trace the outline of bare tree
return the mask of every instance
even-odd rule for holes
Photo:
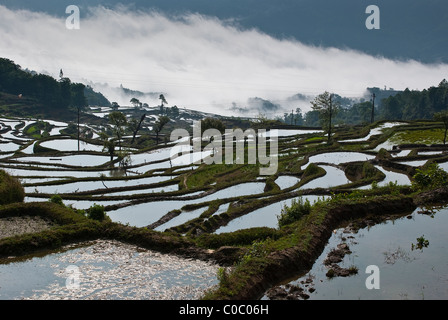
[[[322,127],[328,134],[328,143],[330,142],[332,133],[332,120],[334,116],[337,112],[339,108],[339,104],[333,100],[333,95],[326,91],[319,95],[311,102],[313,110],[318,111]]]
[[[156,144],[158,144],[159,138],[159,134],[163,128],[170,120],[170,118],[166,116],[160,116],[158,120],[157,120],[155,124],[156,140]]]

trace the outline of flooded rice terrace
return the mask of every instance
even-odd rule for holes
[[[217,284],[216,274],[218,266],[203,261],[179,258],[171,255],[163,254],[114,241],[99,241],[69,246],[57,252],[46,254],[42,256],[21,257],[19,261],[12,259],[6,259],[0,263],[0,299],[18,299],[51,300],[63,299],[90,300],[104,299],[117,300],[133,299],[137,300],[146,299],[156,300],[199,299],[206,290]]]
[[[448,245],[446,231],[446,226],[448,222],[448,208],[435,209],[430,215],[420,213],[420,208],[406,216],[387,221],[377,225],[366,226],[358,230],[348,227],[335,230],[324,251],[307,274],[291,281],[267,293],[262,299],[277,298],[288,298],[328,300],[336,299],[351,300],[448,300]],[[355,274],[340,276],[329,276],[329,270],[338,267],[344,270],[357,269]],[[337,259],[336,266],[328,261],[332,252],[343,247],[347,251]],[[374,266],[378,268],[378,279],[372,278],[372,271],[368,271],[368,266]],[[422,238],[428,241],[426,245],[418,246],[418,238]],[[376,282],[377,288],[370,286]]]
[[[389,122],[371,130],[366,137],[340,140],[343,151],[318,153],[308,157],[296,156],[301,150],[318,146],[321,142],[297,146],[293,144],[314,135],[323,135],[320,130],[280,130],[279,158],[284,157],[302,163],[302,170],[313,163],[326,171],[323,176],[302,184],[299,176],[292,172],[281,172],[273,182],[280,192],[270,195],[265,191],[268,178],[263,176],[226,186],[218,190],[213,190],[213,183],[199,188],[179,188],[199,167],[195,161],[210,156],[208,151],[171,158],[176,152],[171,144],[165,144],[158,149],[143,152],[128,148],[130,162],[125,169],[110,166],[110,158],[99,141],[80,141],[79,152],[77,140],[60,132],[69,124],[47,120],[54,126],[48,138],[41,142],[25,135],[21,130],[34,121],[17,119],[0,119],[2,131],[0,145],[0,168],[21,180],[26,193],[25,202],[48,201],[55,193],[61,196],[65,204],[78,209],[87,209],[96,203],[105,206],[107,215],[112,221],[135,227],[151,227],[160,232],[186,224],[206,212],[213,201],[220,201],[219,207],[212,216],[226,213],[232,205],[243,199],[272,199],[281,192],[292,195],[252,210],[211,232],[218,234],[256,227],[278,228],[278,217],[283,207],[292,203],[293,192],[306,190],[305,198],[313,202],[330,194],[313,193],[314,189],[327,189],[352,183],[344,171],[344,165],[348,163],[373,161],[380,145],[390,151],[393,163],[411,167],[420,166],[428,160],[446,156],[446,152],[423,151],[418,159],[406,159],[413,150],[392,150],[394,145],[386,141],[361,151],[350,151],[350,145],[366,146],[386,129],[405,124]],[[114,241],[97,241],[38,256],[30,256],[19,260],[7,259],[0,262],[0,299],[197,299],[208,289],[217,284],[217,265],[158,253]],[[402,222],[382,224],[357,234],[358,244],[352,248],[362,248],[350,256],[359,267],[362,279],[364,264],[379,264],[384,250],[391,252],[405,245],[392,239],[393,234],[400,238],[398,229]],[[384,272],[383,291],[375,291],[374,296],[358,292],[359,282],[351,284],[347,278],[314,282],[315,290],[311,298],[395,298],[399,295],[419,298],[414,289],[403,288],[402,292],[387,292],[387,282],[395,277]],[[447,261],[428,254],[432,250],[446,254],[446,248],[437,244],[435,239],[447,239],[443,233],[430,237],[431,246],[422,253],[412,252],[412,259],[437,264],[437,269],[447,270]],[[377,186],[394,183],[410,186],[410,178],[405,172],[375,164],[376,168],[386,176]],[[67,266],[77,266],[79,286],[76,290],[67,288]],[[446,212],[442,210],[435,218],[441,224],[435,226],[446,225]],[[431,267],[427,265],[412,269],[409,276],[418,277],[418,268],[425,268],[424,272],[430,273]],[[338,229],[327,246],[332,247],[342,236]],[[54,154],[34,153],[40,147],[58,151]],[[310,273],[315,279],[323,278],[321,269],[313,269]],[[427,231],[415,232],[412,237],[424,234],[429,236],[431,227],[422,222]],[[405,264],[401,261],[406,272],[419,262]],[[421,286],[435,285],[435,280],[425,280]],[[192,210],[185,210],[184,206],[205,204]],[[420,225],[421,217],[414,213],[412,220]],[[161,220],[176,209],[178,213],[169,219]],[[354,187],[362,189],[371,188],[370,183]],[[392,264],[383,264],[384,271],[390,269]],[[91,128],[96,138],[99,134],[95,128]],[[438,272],[439,277],[448,276],[445,272]],[[448,169],[446,163],[440,163],[441,168]],[[426,294],[427,289],[422,287],[421,292]],[[367,261],[370,254],[374,262]],[[442,284],[447,278],[438,279]]]

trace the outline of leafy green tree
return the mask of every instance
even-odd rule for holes
[[[332,121],[340,106],[339,102],[333,100],[333,95],[326,91],[319,95],[311,102],[313,111],[318,111],[321,124],[323,129],[327,132],[328,136],[328,142],[330,142],[332,133],[332,128],[333,126]]]
[[[138,100],[140,99],[138,99],[134,97],[135,98],[133,98],[130,100],[131,104],[135,107],[141,107],[142,105],[142,103]]]
[[[119,105],[117,102],[112,102],[111,106],[114,111],[118,110],[120,106]]]

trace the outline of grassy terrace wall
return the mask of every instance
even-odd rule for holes
[[[200,249],[196,250],[191,248],[194,245],[189,241],[176,236],[168,235],[142,228],[131,227],[116,223],[114,223],[107,219],[103,221],[97,221],[89,218],[65,206],[49,202],[32,202],[28,203],[17,203],[6,205],[0,207],[0,218],[34,216],[45,218],[53,223],[53,227],[51,229],[35,233],[31,233],[0,239],[0,257],[15,256],[33,252],[37,250],[52,249],[56,249],[66,244],[83,241],[103,238],[108,239],[114,239],[138,245],[145,248],[157,250],[161,252],[173,252],[185,255],[191,255],[191,251],[200,254]]]

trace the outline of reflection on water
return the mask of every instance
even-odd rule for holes
[[[188,204],[194,204],[211,201],[218,199],[223,199],[263,193],[265,184],[261,182],[253,182],[251,183],[244,183],[223,189],[204,197],[192,200],[174,200],[156,201],[144,203],[118,209],[117,210],[108,212],[108,216],[115,222],[128,223],[132,226],[142,227],[147,226],[159,220],[163,216],[172,210],[179,209]],[[177,219],[183,219],[182,214]]]
[[[36,156],[28,156],[14,159],[15,161],[22,162],[36,162],[44,164],[58,164],[74,166],[85,167],[89,167],[102,165],[111,160],[109,156],[89,155],[85,155],[77,154],[79,155],[61,156],[54,157]]]
[[[204,291],[217,283],[216,274],[218,266],[202,261],[181,258],[174,256],[159,253],[114,241],[97,241],[92,244],[70,249],[61,252],[48,254],[41,257],[33,257],[27,260],[7,263],[0,261],[0,299],[4,300],[23,299],[32,299],[36,300],[73,299],[87,300],[108,299],[120,300],[131,299],[198,299]],[[77,276],[79,287],[67,288],[66,283],[67,279],[75,275],[66,271],[68,266],[75,266],[78,272]]]
[[[351,234],[342,229],[336,230],[322,254],[317,260],[308,274],[291,283],[302,286],[301,282],[309,278],[313,280],[306,288],[314,288],[314,292],[307,292],[311,299],[342,299],[346,300],[371,299],[410,299],[414,300],[433,299],[448,299],[448,238],[445,227],[448,223],[448,208],[438,210],[434,216],[419,214],[417,209],[412,215],[360,230],[357,234]],[[331,279],[326,277],[328,268],[323,265],[324,260],[329,252],[342,242],[347,243],[352,253],[345,256],[343,260],[339,265],[344,268],[354,266],[358,268],[358,274],[347,277],[335,277]],[[368,276],[365,269],[370,265],[375,265],[379,267],[380,283],[380,289],[367,289],[365,284]],[[429,245],[421,250],[417,249],[412,250],[412,243],[422,236],[429,241]]]
[[[289,199],[287,200],[281,201],[253,211],[241,217],[232,220],[226,225],[221,227],[214,232],[218,234],[220,233],[231,232],[243,229],[255,227],[263,227],[278,228],[278,221],[277,216],[280,215],[282,209],[285,205],[290,206],[293,199]],[[320,198],[325,200],[325,197],[312,195],[307,196],[302,197],[305,201],[307,198],[310,202],[312,204]]]
[[[296,177],[292,176],[279,176],[275,181],[275,182],[282,190],[293,186],[298,183],[300,179]]]
[[[47,141],[41,143],[41,146],[52,149],[60,151],[78,151],[78,140],[74,139],[56,139]],[[102,152],[104,148],[102,145],[96,145],[84,142],[80,140],[79,143],[79,150],[84,151],[93,151]]]
[[[343,163],[359,161],[367,161],[375,158],[375,156],[363,153],[357,152],[330,152],[326,153],[319,154],[309,157],[309,163],[319,163],[319,162],[337,165]]]
[[[345,176],[345,172],[341,170],[332,166],[322,165],[318,165],[326,171],[326,175],[322,177],[313,180],[306,184],[301,187],[303,189],[328,188],[352,182]]]
[[[75,182],[58,185],[34,186],[26,187],[25,190],[28,193],[32,193],[36,190],[40,193],[47,193],[51,194],[58,193],[73,193],[99,189],[105,189],[104,191],[106,194],[108,188],[125,187],[138,186],[140,185],[151,184],[169,180],[172,178],[168,176],[153,176],[145,178],[137,179],[130,179],[95,181],[85,181]]]

